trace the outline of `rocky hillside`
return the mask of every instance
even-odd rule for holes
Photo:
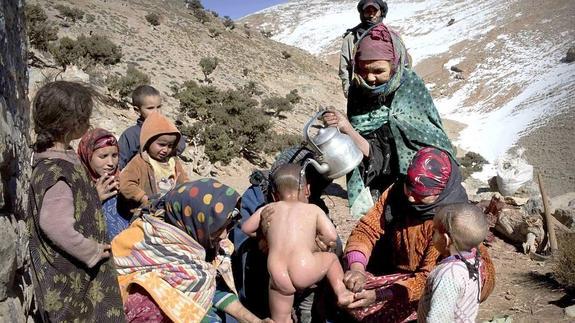
[[[527,160],[543,173],[553,195],[575,190],[575,150],[572,144],[575,140],[574,121],[575,111],[575,63],[565,62],[566,52],[575,45],[575,26],[572,19],[575,14],[575,2],[567,0],[550,0],[543,5],[529,0],[498,1],[493,0],[463,1],[402,0],[389,2],[389,12],[385,21],[394,28],[400,31],[415,62],[415,68],[427,83],[444,118],[462,122],[466,127],[453,139],[460,148],[477,152],[493,163],[512,147],[525,146]],[[246,17],[241,20],[273,33],[273,39],[302,48],[333,64],[336,63],[342,34],[359,22],[355,0],[293,0]],[[492,168],[485,176],[493,174]]]
[[[104,35],[121,47],[123,56],[119,65],[91,67],[87,71],[87,75],[70,67],[63,75],[57,68],[31,69],[31,94],[45,81],[54,77],[80,78],[100,87],[101,91],[106,92],[105,82],[111,75],[125,75],[128,64],[150,75],[152,85],[160,89],[166,102],[165,106],[168,114],[176,118],[179,102],[172,97],[171,86],[190,80],[198,81],[204,79],[199,63],[203,57],[218,57],[218,66],[210,76],[213,85],[221,89],[239,88],[253,81],[262,93],[256,98],[260,101],[271,96],[284,96],[292,90],[297,90],[302,99],[290,113],[285,114],[286,118],[273,118],[276,130],[281,133],[285,132],[297,134],[307,120],[318,108],[328,106],[343,106],[343,97],[339,91],[339,83],[335,69],[303,50],[268,39],[256,30],[238,23],[231,29],[224,26],[222,19],[207,12],[208,21],[202,24],[185,5],[183,0],[155,1],[151,0],[105,1],[100,0],[46,1],[29,1],[40,4],[48,14],[49,20],[59,26],[58,37],[76,38],[80,35]],[[131,109],[119,109],[102,106],[94,117],[93,124],[111,130],[118,135],[137,118]],[[66,18],[56,9],[60,4],[79,9],[92,16],[73,22]],[[158,27],[147,22],[145,16],[154,12],[160,16]],[[50,63],[50,55],[35,52]]]

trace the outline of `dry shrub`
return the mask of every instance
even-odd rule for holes
[[[114,76],[110,77],[107,81],[109,90],[113,91],[118,93],[121,98],[126,97],[132,93],[134,89],[141,85],[150,84],[150,77],[143,72],[138,70],[135,66],[129,65],[126,72],[126,75],[120,77]]]
[[[49,43],[58,39],[57,33],[59,29],[50,22],[43,8],[37,4],[27,4],[25,8],[25,12],[27,28],[27,33],[31,46],[39,50],[44,51],[48,50]]]
[[[81,34],[76,40],[66,37],[61,38],[55,45],[49,49],[57,64],[63,67],[74,64],[78,65],[85,69],[89,66],[97,64],[108,65],[113,65],[118,63],[122,57],[121,47],[115,44],[105,36],[97,35],[86,36]]]
[[[575,233],[566,233],[568,234],[561,235],[559,241],[558,240],[559,249],[558,253],[556,257],[555,276],[557,281],[573,292],[575,289],[575,246],[572,241],[575,241]]]
[[[73,22],[75,22],[78,20],[82,20],[84,16],[84,12],[80,9],[59,4],[54,7],[54,8],[58,10],[60,14],[61,15],[67,19],[69,19]]]
[[[156,13],[152,12],[150,13],[148,13],[145,17],[146,21],[152,25],[153,26],[159,26],[160,24],[160,15]]]

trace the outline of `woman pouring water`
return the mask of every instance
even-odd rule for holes
[[[323,118],[326,125],[337,127],[344,133],[349,135],[364,154],[363,163],[349,175],[347,185],[349,204],[353,215],[359,216],[366,213],[384,190],[399,177],[404,177],[410,162],[417,151],[421,148],[430,146],[442,149],[454,157],[454,153],[430,94],[423,81],[412,69],[408,68],[408,59],[403,42],[397,33],[380,23],[358,41],[354,61],[354,70],[352,84],[349,91],[347,111],[347,117],[334,109],[324,113]]]

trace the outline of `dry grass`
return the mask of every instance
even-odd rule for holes
[[[572,243],[575,239],[575,233],[568,233],[560,236],[559,243],[559,252],[557,256],[557,262],[555,267],[555,271],[554,275],[560,283],[572,292],[575,292],[575,245]]]

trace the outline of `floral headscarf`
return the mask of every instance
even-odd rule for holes
[[[234,189],[223,184],[213,179],[206,179],[208,178],[182,184],[176,187],[165,196],[165,221],[173,225],[186,232],[208,251],[217,247],[214,242],[210,237],[224,227],[239,219],[239,211],[235,208],[241,196]]]
[[[119,146],[117,141],[113,134],[106,130],[101,128],[97,128],[87,131],[80,141],[77,151],[81,161],[88,170],[91,177],[94,181],[100,177],[90,166],[90,162],[94,152],[98,149],[110,146],[114,146],[119,150]],[[115,175],[117,175],[118,169],[116,165]]]

